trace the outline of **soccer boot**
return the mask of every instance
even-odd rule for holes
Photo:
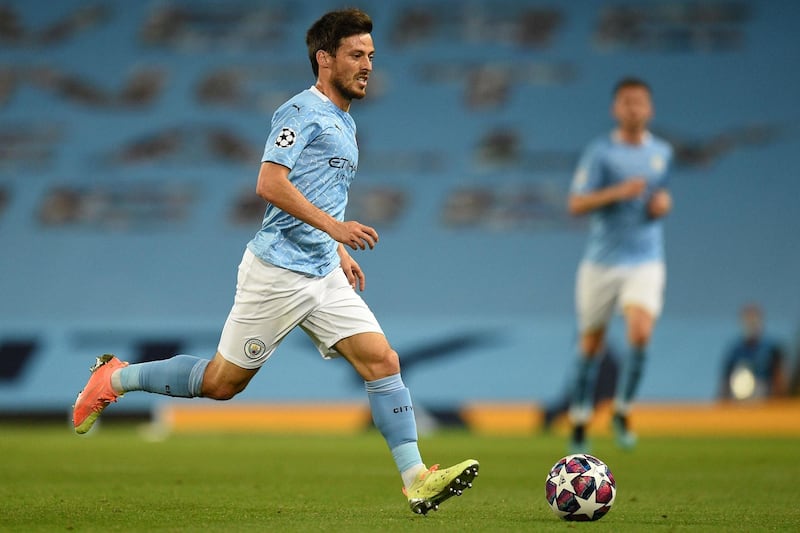
[[[111,385],[111,375],[116,370],[128,366],[127,362],[121,361],[112,354],[104,354],[96,359],[96,363],[90,368],[91,375],[86,385],[78,395],[73,408],[73,423],[77,434],[83,434],[89,431],[100,414],[110,403],[115,402],[122,395],[115,392]]]
[[[586,438],[586,427],[582,424],[576,424],[573,428],[569,444],[568,453],[570,454],[587,453],[591,450]]]
[[[479,466],[478,461],[470,459],[448,468],[439,470],[439,465],[435,465],[420,474],[417,480],[407,489],[402,489],[408,500],[412,512],[424,515],[432,509],[437,511],[439,504],[453,496],[460,496],[464,490],[472,487],[472,482],[478,474]]]
[[[627,416],[619,413],[615,413],[612,418],[612,427],[619,447],[626,450],[631,450],[636,446],[637,440],[637,436],[630,430]]]

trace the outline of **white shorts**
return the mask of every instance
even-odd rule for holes
[[[664,262],[651,262],[630,266],[606,266],[583,261],[578,270],[576,288],[576,303],[579,331],[583,333],[604,328],[609,322],[616,307],[620,312],[628,305],[636,305],[645,309],[656,319],[660,315],[663,304],[663,295],[666,279]]]
[[[323,357],[327,359],[341,355],[332,347],[339,341],[356,334],[368,332],[384,333],[374,315],[363,300],[350,285],[342,269],[337,268],[325,277],[311,277],[263,262],[247,249],[239,266],[235,299],[221,334],[218,350],[224,358],[242,368],[255,369],[263,365],[286,336],[298,325],[310,336]]]

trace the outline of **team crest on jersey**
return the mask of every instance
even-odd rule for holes
[[[256,359],[262,355],[266,349],[266,344],[259,339],[255,338],[251,338],[246,341],[244,348],[245,354],[248,358],[252,359]]]
[[[654,155],[651,159],[651,168],[656,171],[660,172],[665,169],[666,163],[663,157],[659,155]]]
[[[296,133],[291,129],[287,127],[283,127],[277,137],[275,142],[275,146],[282,148],[288,148],[292,146],[295,142],[296,138]]]

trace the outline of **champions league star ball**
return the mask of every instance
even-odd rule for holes
[[[573,521],[592,521],[600,519],[609,512],[616,496],[616,485],[613,475],[605,463],[590,454],[573,454],[560,459],[552,468],[546,477],[546,498],[554,513],[562,519]]]

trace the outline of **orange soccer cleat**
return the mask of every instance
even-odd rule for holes
[[[89,431],[100,414],[110,403],[115,402],[122,395],[115,392],[111,385],[111,375],[115,370],[128,366],[127,362],[121,361],[112,354],[105,354],[97,358],[96,363],[90,368],[91,375],[85,387],[78,395],[73,408],[73,423],[77,434],[83,434]]]

